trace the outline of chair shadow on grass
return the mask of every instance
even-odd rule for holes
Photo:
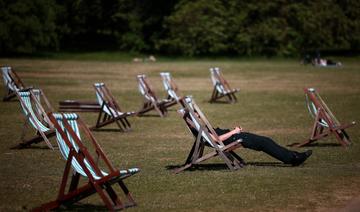
[[[313,143],[306,146],[309,147],[338,147],[342,145],[339,143]]]
[[[55,210],[58,211],[81,211],[85,212],[90,211],[108,211],[108,209],[104,206],[100,205],[96,205],[81,203],[77,203],[67,206],[62,206],[59,208]]]
[[[49,150],[49,147],[47,146],[40,146],[30,145],[32,146],[28,146],[21,148],[14,148],[10,147],[10,150],[17,150],[21,151],[28,150]],[[55,151],[59,150],[59,147],[57,145],[53,145]]]
[[[139,117],[161,117],[157,114],[142,114],[140,115],[136,115]]]
[[[124,131],[120,129],[110,128],[104,128],[102,129],[92,129],[92,131],[99,132],[126,132],[128,131]]]
[[[226,164],[216,163],[209,163],[205,164],[196,164],[189,168],[183,171],[202,171],[221,170],[229,170],[229,169]],[[291,167],[291,165],[282,163],[283,162],[246,162],[244,167],[249,166],[253,166],[272,167]],[[183,166],[184,165],[169,165],[165,167],[168,170],[175,170]]]
[[[186,171],[198,171],[215,170],[229,170],[229,168],[225,165],[227,164],[214,163],[210,163],[208,164],[196,164],[192,166],[187,169],[183,170]],[[182,167],[184,165],[169,165],[165,167],[168,170],[175,170]]]
[[[248,162],[247,161],[246,166],[254,166],[269,167],[291,167],[293,166],[289,164],[285,164],[281,162]]]
[[[307,144],[306,146],[298,148],[299,150],[304,148],[311,147],[338,147],[342,145],[339,143],[323,143],[315,142],[313,143]],[[295,145],[297,144],[301,144],[298,142],[290,144],[286,145],[288,146]]]
[[[228,105],[231,104],[229,105],[234,104],[236,103],[229,103],[228,101],[222,100],[217,100],[216,102],[212,102],[209,104],[216,104],[214,105],[219,104],[224,104]],[[209,103],[209,100],[204,100],[201,102],[205,103]]]

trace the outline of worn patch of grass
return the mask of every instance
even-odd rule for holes
[[[158,96],[164,97],[159,71],[170,70],[182,94],[191,94],[214,126],[229,127],[240,125],[248,131],[270,136],[282,145],[306,139],[309,135],[313,122],[306,110],[302,87],[315,86],[341,122],[360,120],[360,63],[353,59],[343,59],[344,67],[337,69],[317,68],[299,65],[297,61],[287,60],[272,60],[239,61],[233,60],[169,61],[150,63],[137,63],[110,61],[92,61],[29,59],[0,59],[0,63],[12,65],[26,84],[42,88],[55,108],[59,100],[70,99],[94,99],[95,95],[92,86],[94,82],[105,82],[124,110],[135,110],[140,109],[142,98],[137,90],[136,74],[146,73]],[[183,163],[191,147],[193,139],[176,112],[177,105],[171,109],[167,118],[152,116],[130,118],[134,131],[126,133],[103,131],[93,133],[113,163],[117,168],[139,166],[143,170],[138,175],[125,180],[139,205],[128,211],[165,211],[169,210],[216,211],[242,210],[251,211],[287,211],[298,210],[325,211],[329,209],[343,208],[354,198],[360,196],[360,134],[357,126],[347,129],[353,141],[353,145],[346,149],[336,145],[336,139],[332,136],[320,141],[321,145],[312,147],[314,154],[303,166],[295,167],[285,166],[264,154],[245,149],[236,150],[250,164],[237,172],[229,172],[220,159],[211,160],[198,168],[175,175],[170,171]],[[0,187],[0,211],[11,211],[28,210],[50,200],[54,200],[57,194],[65,163],[58,152],[40,148],[33,148],[21,150],[12,150],[8,148],[19,141],[23,120],[18,101],[0,103],[1,118],[0,129],[0,179],[2,183]],[[207,103],[212,90],[208,68],[212,66],[219,66],[231,85],[242,89],[237,95],[239,100],[238,104],[211,104]],[[104,210],[100,198],[94,195],[71,209],[82,210]],[[97,118],[97,114],[80,114],[87,124],[92,125]],[[40,144],[35,147],[45,147]]]

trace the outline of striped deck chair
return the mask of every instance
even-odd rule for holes
[[[145,75],[138,75],[137,77],[138,83],[138,87],[140,92],[143,96],[144,98],[144,102],[142,107],[137,113],[138,115],[142,115],[152,110],[156,110],[159,114],[161,117],[165,117],[167,114],[167,107],[169,107],[177,103],[166,99],[162,100],[158,100],[158,99],[156,95],[150,86],[150,85],[147,80]]]
[[[305,88],[304,90],[306,98],[306,104],[310,114],[314,119],[314,123],[310,138],[303,142],[299,143],[290,144],[290,146],[294,146],[301,147],[312,143],[318,140],[331,134],[334,134],[339,143],[343,146],[350,146],[351,142],[350,138],[345,129],[352,126],[356,124],[355,121],[348,124],[342,124],[340,123],[314,88]]]
[[[58,208],[62,205],[68,205],[87,197],[95,193],[99,195],[107,208],[112,211],[129,207],[135,206],[136,204],[131,194],[123,181],[125,179],[139,172],[140,168],[120,169],[115,169],[92,134],[90,130],[79,117],[76,113],[63,114],[59,113],[48,115],[56,130],[56,137],[61,154],[66,161],[66,164],[62,179],[59,192],[56,200],[44,204],[34,210],[43,211],[49,211]],[[119,196],[115,191],[113,187],[114,184],[118,184],[126,196],[127,202],[122,202]],[[89,142],[94,147],[85,146],[84,139],[81,138],[80,129],[87,137]],[[80,177],[86,178],[87,182],[79,187]],[[71,172],[71,181],[68,185],[68,179]],[[95,154],[90,153],[90,149],[94,149]],[[68,192],[65,191],[68,186]]]
[[[23,112],[25,116],[25,121],[21,137],[21,143],[11,148],[24,148],[39,142],[44,141],[50,149],[54,149],[50,142],[48,138],[56,134],[47,114],[53,111],[53,110],[48,100],[41,89],[26,89],[24,90],[20,90],[16,92]],[[25,139],[26,132],[29,125],[35,129],[35,136],[29,139]]]
[[[19,77],[13,69],[12,71],[12,68],[8,66],[3,66],[5,67],[1,67],[2,74],[4,82],[5,94],[4,98],[3,96],[3,101],[8,101],[15,97],[16,97],[16,91],[22,89],[26,88],[25,87],[23,83]]]
[[[224,145],[220,140],[214,129],[191,97],[186,97],[183,101],[184,108],[179,110],[179,112],[184,120],[190,132],[191,132],[195,139],[194,143],[184,165],[174,171],[178,173],[195,165],[200,163],[213,157],[218,156],[223,159],[228,168],[232,171],[240,168],[245,164],[242,158],[233,151],[241,146],[241,140],[238,140],[227,145]],[[204,151],[205,147],[210,147],[211,151],[204,155]]]
[[[168,94],[167,99],[170,101],[178,103],[181,103],[181,101],[180,101],[183,97],[178,94],[178,88],[171,76],[169,72],[161,72],[160,75],[162,78],[162,80],[164,88]]]
[[[131,129],[131,127],[130,123],[127,118],[127,117],[135,114],[136,113],[132,111],[130,112],[123,112],[111,93],[104,83],[95,83],[94,86],[96,93],[96,98],[98,103],[101,107],[101,109],[95,126],[90,129],[98,129],[102,127],[115,122],[120,129],[122,131],[126,131]]]
[[[235,94],[235,93],[239,91],[239,89],[232,89],[228,83],[223,76],[219,68],[217,67],[212,67],[214,68],[210,68],[211,78],[214,88],[210,99],[210,103],[217,102],[220,98],[227,97],[229,103],[235,103],[237,102],[237,98]]]

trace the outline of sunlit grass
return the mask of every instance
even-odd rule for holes
[[[293,60],[259,60],[247,61],[226,60],[174,61],[166,60],[154,63],[144,63],[118,62],[114,60],[85,60],[74,57],[73,60],[15,59],[0,59],[0,64],[11,64],[26,84],[42,88],[55,109],[59,100],[70,99],[79,99],[92,100],[95,96],[92,83],[104,81],[125,110],[138,110],[142,103],[142,98],[137,90],[136,74],[146,73],[158,96],[165,97],[160,78],[159,71],[170,70],[182,94],[192,95],[214,127],[218,126],[231,128],[237,124],[252,132],[270,136],[282,145],[306,139],[309,135],[313,123],[305,107],[303,87],[311,86],[316,87],[340,121],[345,123],[354,120],[360,121],[360,63],[352,58],[343,60],[344,67],[337,69],[315,68],[311,66],[303,66]],[[250,165],[236,172],[229,172],[221,160],[215,159],[198,168],[176,175],[172,174],[172,168],[181,165],[185,160],[193,141],[182,120],[177,114],[175,105],[170,111],[168,117],[162,118],[151,116],[130,118],[133,128],[131,132],[125,133],[102,131],[93,133],[114,165],[121,168],[139,166],[143,171],[125,181],[139,205],[129,211],[163,211],[174,210],[223,211],[322,210],[345,207],[351,199],[360,195],[360,134],[357,126],[347,130],[353,141],[353,145],[347,149],[332,145],[312,147],[314,154],[303,166],[297,167],[284,166],[275,160],[264,154],[241,148],[238,152]],[[23,124],[23,120],[18,101],[0,103],[1,118],[0,129],[0,180],[4,183],[0,184],[0,211],[28,210],[41,204],[56,198],[65,163],[58,152],[45,149],[33,148],[21,150],[9,150],[19,140]],[[208,68],[212,66],[221,66],[224,75],[232,86],[242,89],[237,95],[239,100],[237,104],[208,104],[212,89]],[[85,205],[79,207],[86,210],[103,209],[101,199],[95,196],[82,201]],[[94,124],[98,116],[94,114],[80,114],[88,125]],[[320,142],[326,144],[336,144],[336,137],[330,136]]]

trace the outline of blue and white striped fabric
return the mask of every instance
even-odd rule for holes
[[[103,108],[103,111],[108,114],[108,115],[117,117],[124,114],[123,112],[116,110],[113,108],[112,108],[107,104],[105,104]],[[96,97],[97,101],[101,107],[104,103],[103,98],[104,100],[104,94],[99,92],[100,91],[96,90]],[[95,83],[94,86],[98,88],[100,88],[104,86],[104,83]]]
[[[171,85],[170,84],[171,77],[169,72],[161,72],[160,75],[162,78],[163,85],[166,91],[167,90],[172,89]]]
[[[199,132],[201,127],[200,122],[199,124],[197,120],[190,112],[190,116],[192,121],[195,125],[196,130]],[[212,143],[210,138],[208,137],[208,133],[207,135],[203,130],[202,132],[202,136],[210,146],[214,147],[213,143]],[[185,99],[186,101],[193,111],[194,111],[194,107],[192,102],[192,98],[190,97],[186,97]],[[216,145],[220,148],[224,146],[222,145],[218,145],[220,144]]]
[[[37,107],[37,104],[32,104],[31,95],[30,91],[20,91],[18,93],[22,101],[20,101],[22,109],[26,117],[28,117],[29,120],[31,124],[34,128],[43,132],[49,131],[50,129],[41,122],[37,117],[34,111],[33,106]],[[33,92],[37,97],[34,98],[40,99],[39,90],[33,89]],[[40,111],[40,108],[34,108],[38,111]],[[39,126],[39,130],[38,128]]]
[[[311,101],[310,101],[308,96],[306,95],[305,94],[306,98],[306,102],[308,110],[311,116],[315,119],[316,116],[318,112],[318,108],[316,108],[315,104]],[[327,128],[329,127],[329,126],[327,122],[325,120],[321,119],[318,123]],[[308,91],[311,92],[315,92],[315,89],[313,88],[308,88]]]
[[[213,67],[215,68],[210,68],[211,78],[213,85],[215,86],[219,93],[225,94],[229,92],[225,88],[222,84],[218,77],[219,75],[220,77],[220,69],[217,67]]]
[[[11,67],[7,66],[3,66],[5,67],[1,67],[2,74],[4,82],[4,83],[10,90],[15,92],[15,91],[19,90],[13,81],[14,80],[10,77]]]
[[[138,80],[139,84],[138,82],[138,88],[141,94],[147,99],[151,101],[152,101],[156,102],[155,98],[153,96],[149,95],[148,94],[148,90],[146,85],[144,81],[144,80],[146,76],[144,75],[137,75]]]
[[[77,122],[78,116],[77,114],[73,113],[64,114],[54,113],[53,115],[57,121],[61,128],[66,134],[68,139],[71,143],[75,150],[75,151],[79,152],[79,148],[72,136],[69,133],[64,126],[63,121],[64,117],[66,119],[71,126],[73,130],[76,134],[79,139],[80,140],[81,140],[80,133]],[[69,155],[70,149],[62,137],[57,128],[56,130],[56,134],[58,145],[60,149],[60,151],[65,160],[67,160]],[[86,173],[85,172],[78,161],[74,157],[71,162],[73,169],[80,174],[85,177],[87,177]],[[97,180],[101,178],[101,176],[98,176],[89,162],[85,159],[84,158],[84,163],[86,167],[89,171],[94,179]],[[140,171],[140,169],[138,168],[130,168],[132,169],[122,170],[119,171],[121,175],[130,174],[134,174]],[[101,170],[101,174],[105,176],[109,174]]]
[[[170,83],[171,79],[171,76],[169,72],[161,72],[160,74],[162,78],[163,85],[168,94],[168,95],[177,100],[181,99],[178,97],[176,93],[173,89]]]

